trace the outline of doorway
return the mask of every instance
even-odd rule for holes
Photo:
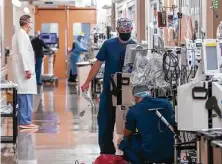
[[[55,76],[59,77],[60,78],[64,78],[66,77],[66,73],[65,71],[66,67],[65,63],[66,55],[65,39],[66,23],[66,13],[62,10],[50,10],[40,9],[42,10],[38,10],[38,11],[35,18],[36,20],[36,24],[35,22],[36,27],[35,29],[45,33],[54,32],[52,33],[57,33],[58,41],[58,51],[55,56],[55,60],[54,71]],[[44,72],[47,73],[48,71],[48,65],[47,58],[45,58],[44,65]]]
[[[72,44],[74,40],[75,36],[73,36],[73,29],[74,23],[81,24],[81,29],[84,31],[80,31],[86,34],[88,39],[89,35],[90,37],[90,33],[89,28],[90,30],[91,24],[96,24],[96,9],[94,8],[75,8],[69,7],[71,8],[63,7],[60,7],[56,8],[38,8],[35,17],[35,21],[36,30],[40,30],[42,32],[46,32],[57,33],[58,39],[58,51],[56,54],[55,60],[54,71],[55,76],[59,77],[60,78],[66,78],[68,74],[67,73],[67,61],[68,47],[72,48]],[[44,63],[44,72],[47,72],[48,70],[47,58],[46,58]]]

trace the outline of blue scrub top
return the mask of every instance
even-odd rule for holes
[[[174,151],[173,144],[174,146],[174,137],[173,133],[160,119],[155,113],[154,111],[149,111],[148,109],[160,108],[164,109],[159,111],[171,125],[175,125],[175,122],[173,116],[173,108],[171,104],[168,100],[164,99],[160,99],[148,97],[147,97],[142,100],[142,101],[135,105],[131,107],[127,114],[126,119],[125,128],[133,132],[137,129],[142,141],[142,150],[147,160],[157,161],[163,159],[168,159],[173,157]]]
[[[77,55],[79,55],[83,52],[87,52],[89,51],[82,46],[82,45],[83,44],[78,41],[75,41],[74,44],[75,46],[73,47],[75,47],[72,52],[73,53]]]
[[[121,55],[125,56],[126,46],[129,44],[135,44],[136,42],[132,40],[125,44],[121,43],[118,38],[114,38],[106,41],[104,43],[101,48],[96,57],[99,61],[105,62],[105,69],[103,83],[103,91],[108,91],[110,88],[110,79],[111,75],[116,73],[117,72],[122,72],[121,63]]]

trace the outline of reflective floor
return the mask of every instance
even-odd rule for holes
[[[99,149],[97,139],[97,110],[93,111],[89,106],[89,103],[82,97],[77,95],[77,91],[76,86],[68,86],[64,80],[60,80],[59,86],[58,88],[46,87],[38,87],[38,94],[34,99],[34,107],[35,111],[33,115],[33,119],[36,124],[40,125],[40,130],[36,131],[24,130],[19,132],[17,150],[16,156],[13,156],[11,145],[1,145],[1,164],[12,164],[16,163],[23,164],[75,164],[76,159],[81,163],[91,164],[99,154]],[[12,124],[11,126],[12,120],[3,120],[2,131],[7,135],[11,134]],[[80,118],[78,113],[87,108],[85,115]]]

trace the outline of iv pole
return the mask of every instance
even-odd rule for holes
[[[174,138],[175,143],[173,144],[175,144],[174,149],[174,164],[177,164],[178,162],[178,153],[176,145],[178,144],[178,136],[179,135],[175,134],[175,140]],[[178,46],[182,45],[181,44],[181,38],[182,24],[181,19],[183,18],[179,18],[179,27],[178,42]],[[182,11],[182,0],[179,0],[179,4],[178,9],[179,7],[179,11],[178,18],[180,13],[181,15]]]

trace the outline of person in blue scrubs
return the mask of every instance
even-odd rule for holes
[[[100,99],[99,110],[98,115],[99,137],[99,143],[101,154],[115,154],[116,150],[113,141],[113,136],[115,120],[115,110],[117,110],[113,107],[112,100],[112,96],[110,86],[111,75],[122,71],[122,60],[125,55],[126,47],[129,44],[136,44],[131,38],[131,33],[133,28],[132,23],[133,22],[126,18],[122,18],[117,21],[117,30],[120,36],[109,40],[106,40],[100,49],[96,57],[97,59],[96,63],[93,66],[86,81],[82,87],[81,87],[83,92],[88,90],[90,83],[99,71],[104,61],[105,63],[105,67],[103,83],[103,90]]]
[[[147,86],[137,86],[133,88],[133,93],[135,100],[136,104],[130,108],[126,116],[125,128],[123,132],[124,136],[123,140],[119,142],[119,148],[124,152],[124,156],[133,164],[142,164],[148,161],[151,163],[161,163],[172,164],[174,156],[174,134],[160,119],[152,109],[157,109],[168,122],[173,126],[175,126],[175,122],[173,116],[173,108],[170,102],[166,99],[152,98],[149,93]]]
[[[80,58],[80,54],[84,52],[88,52],[88,50],[84,48],[82,44],[84,39],[84,38],[81,34],[79,37],[78,35],[77,42],[76,40],[73,44],[73,48],[71,54],[71,79],[70,77],[69,82],[76,82],[77,74],[77,63],[79,62]]]

